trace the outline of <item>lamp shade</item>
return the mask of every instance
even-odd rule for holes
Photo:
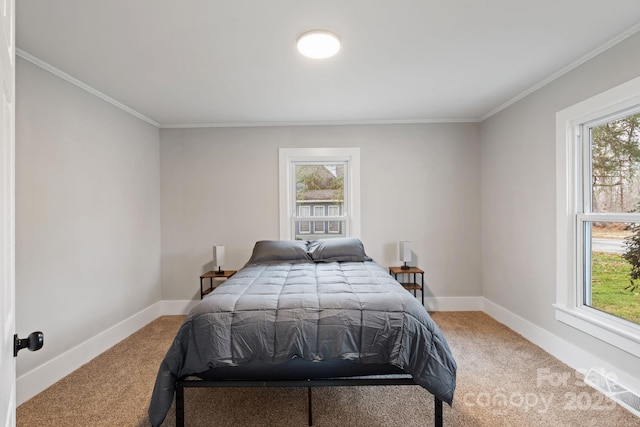
[[[400,261],[405,262],[410,262],[411,260],[411,242],[409,241],[400,241],[399,244],[399,255]]]
[[[215,266],[222,266],[225,262],[225,247],[220,245],[215,245],[217,246],[213,246],[213,262]]]

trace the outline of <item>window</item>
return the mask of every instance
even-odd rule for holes
[[[341,233],[340,232],[340,221],[328,221],[328,233],[333,234]],[[328,216],[332,217],[336,217],[340,216],[340,207],[337,205],[332,205],[328,206]]]
[[[307,220],[303,220],[302,218],[310,217],[310,206],[306,205],[301,205],[303,206],[298,206],[298,210],[299,214],[298,215],[301,219],[297,222],[299,234],[311,234],[311,222]]]
[[[320,148],[318,149],[280,149],[280,238],[284,240],[293,239],[311,239],[348,236],[359,237],[360,232],[359,179],[359,148]],[[309,221],[312,211],[313,218],[322,217],[322,220]],[[304,211],[299,208],[306,206]]]
[[[557,203],[558,207],[557,230],[557,286],[556,319],[633,354],[640,353],[640,286],[640,279],[632,275],[634,247],[640,254],[640,77],[557,113]]]
[[[631,273],[633,265],[640,266],[633,258],[634,252],[639,252],[640,232],[640,106],[629,112],[623,112],[614,116],[585,123],[579,126],[577,133],[579,147],[581,187],[578,191],[579,211],[577,218],[579,239],[583,242],[580,246],[582,250],[579,255],[581,291],[580,304],[633,323],[640,325],[640,292],[633,292],[640,287],[640,276]]]
[[[325,230],[325,223],[324,219],[321,221],[314,221],[314,233],[319,234],[324,234]],[[314,217],[324,217],[325,215],[325,206],[314,206]]]

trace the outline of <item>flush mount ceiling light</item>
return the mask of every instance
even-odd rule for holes
[[[297,47],[300,53],[310,58],[321,59],[330,57],[334,55],[339,51],[341,44],[339,37],[337,35],[326,30],[313,30],[304,33],[297,38]]]

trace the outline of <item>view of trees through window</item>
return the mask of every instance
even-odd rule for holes
[[[590,253],[585,254],[590,260],[591,272],[585,276],[584,297],[584,304],[613,315],[640,324],[640,222],[621,222],[613,220],[607,221],[607,214],[640,213],[640,114],[634,114],[590,128],[591,168],[591,212],[603,214],[603,221],[588,221],[585,233],[591,237]]]
[[[640,113],[600,125],[591,129],[592,169],[592,212],[637,212],[640,199],[640,148],[639,144],[640,130]]]
[[[295,168],[296,184],[296,206],[295,239],[304,240],[346,236],[345,199],[345,163],[337,162],[318,164],[296,164]]]

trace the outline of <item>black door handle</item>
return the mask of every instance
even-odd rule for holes
[[[22,339],[18,338],[17,334],[14,335],[14,357],[17,357],[18,351],[22,349],[27,348],[31,351],[35,351],[39,350],[43,347],[44,341],[44,336],[42,332],[38,331],[37,332],[33,332],[26,338]]]

